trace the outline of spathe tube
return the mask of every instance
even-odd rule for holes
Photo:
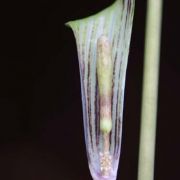
[[[100,12],[87,18],[71,21],[65,24],[71,27],[75,36],[78,54],[80,75],[83,113],[84,131],[88,162],[91,174],[94,180],[114,180],[116,179],[119,160],[121,147],[122,124],[123,116],[123,107],[125,83],[126,71],[133,20],[134,8],[134,0],[116,0],[111,6]],[[99,49],[98,43],[103,36],[106,39],[107,47]],[[107,66],[98,66],[98,62],[107,63]],[[102,46],[106,46],[102,40],[101,43]],[[101,120],[106,118],[106,121]]]

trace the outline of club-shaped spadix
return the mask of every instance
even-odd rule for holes
[[[76,41],[78,53],[81,82],[81,88],[83,112],[84,128],[86,147],[89,166],[93,180],[114,180],[116,179],[121,147],[122,121],[124,92],[126,71],[129,48],[134,10],[134,0],[116,0],[111,6],[96,14],[86,18],[68,22],[67,25],[71,27],[74,33]]]

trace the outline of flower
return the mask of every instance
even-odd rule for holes
[[[118,0],[109,7],[95,15],[82,19],[68,22],[67,25],[71,27],[74,33],[76,41],[78,53],[81,83],[81,87],[83,110],[84,130],[87,154],[90,171],[94,180],[114,180],[116,179],[121,147],[122,121],[123,110],[124,92],[126,71],[132,25],[134,10],[134,0]]]

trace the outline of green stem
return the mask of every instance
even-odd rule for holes
[[[147,17],[145,47],[145,55],[143,83],[142,106],[141,119],[140,142],[139,159],[138,176],[138,180],[154,180],[154,160],[155,154],[156,124],[157,110],[158,88],[159,71],[160,51],[160,44],[161,30],[162,10],[163,0],[148,0],[147,9]]]

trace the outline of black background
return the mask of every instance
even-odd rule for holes
[[[1,4],[0,23],[0,27],[1,31],[0,36],[1,52],[0,65],[0,180],[91,180],[88,168],[84,143],[81,104],[80,84],[77,55],[74,37],[72,31],[63,25],[65,22],[92,14],[109,5],[113,1],[107,0],[92,0],[60,1],[37,0],[37,1],[22,2],[14,1]],[[164,0],[163,26],[162,33],[162,45],[160,75],[159,94],[156,156],[155,179],[164,180],[179,179],[180,150],[179,131],[179,102],[180,98],[179,94],[180,90],[179,76],[180,72],[179,49],[179,32],[178,20],[179,2]],[[124,123],[121,158],[118,179],[131,180],[136,179],[137,173],[137,169],[139,134],[139,123],[140,115],[144,38],[144,33],[146,6],[146,1],[136,0],[136,7],[127,74],[125,98],[124,117]]]

